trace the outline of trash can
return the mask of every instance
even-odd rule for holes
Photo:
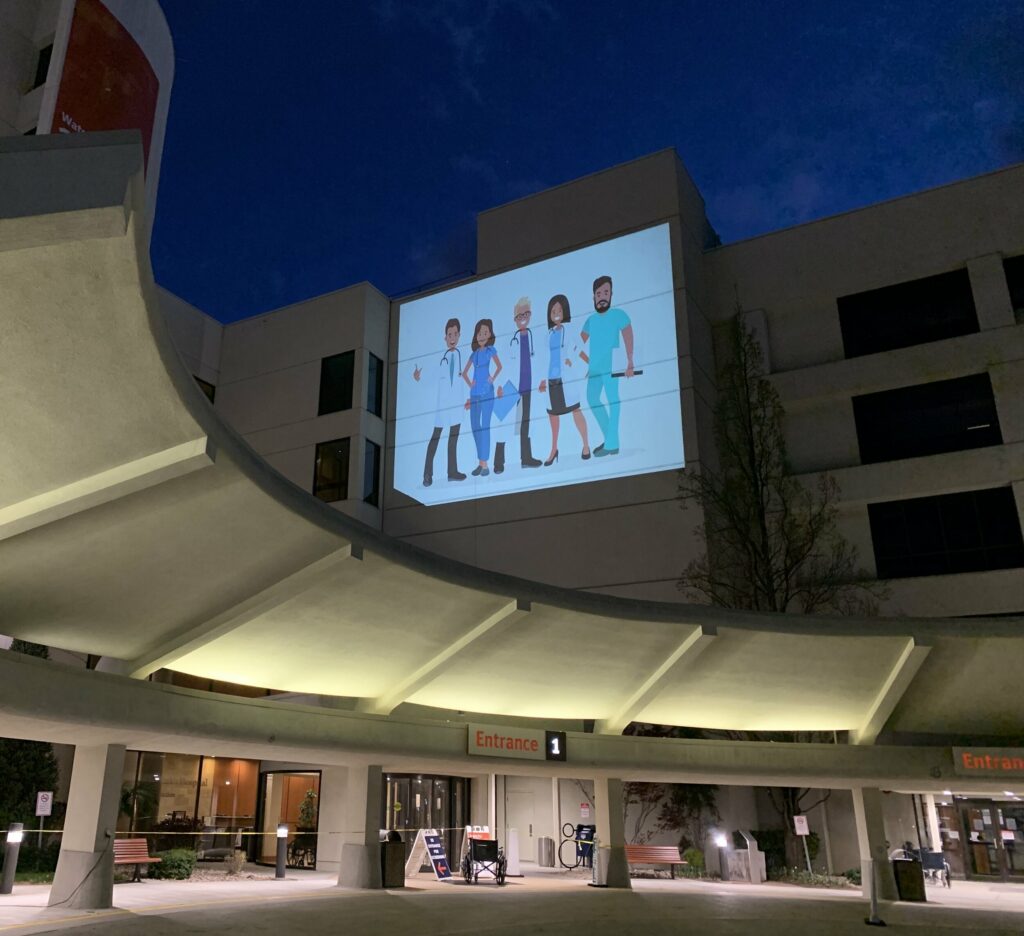
[[[902,901],[926,902],[925,884],[922,863],[917,860],[905,859],[893,859],[892,864],[898,898]]]
[[[386,889],[404,887],[405,873],[405,845],[400,841],[398,842],[384,842],[380,844],[381,854],[382,887]]]
[[[537,864],[541,867],[555,867],[555,842],[553,838],[541,836],[537,840]]]

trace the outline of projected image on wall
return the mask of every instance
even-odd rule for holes
[[[684,464],[669,229],[665,224],[401,304],[399,311],[399,356],[396,404],[394,488],[424,504],[433,505],[680,468]]]

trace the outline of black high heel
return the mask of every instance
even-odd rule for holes
[[[551,466],[555,462],[557,462],[558,458],[558,450],[556,450],[553,457],[543,462],[544,466]]]
[[[581,456],[582,460],[589,460],[591,457],[591,452],[587,451],[589,452],[585,452],[581,453]]]

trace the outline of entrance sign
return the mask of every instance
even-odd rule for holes
[[[496,726],[469,724],[468,729],[468,741],[467,750],[470,755],[499,757],[521,759],[567,761],[566,733],[510,726]]]
[[[42,791],[37,793],[35,816],[39,817],[49,817],[52,813],[53,795],[52,791]]]
[[[406,863],[405,873],[407,877],[418,870],[425,861],[429,862],[437,880],[442,881],[451,879],[452,875],[442,837],[437,829],[419,829],[409,857]]]
[[[953,747],[953,770],[958,776],[985,777],[1024,777],[1024,748],[969,748]]]
[[[793,818],[795,833],[799,836],[805,836],[809,835],[809,829],[808,820],[806,815],[795,815]]]

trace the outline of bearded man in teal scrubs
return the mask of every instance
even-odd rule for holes
[[[588,317],[581,335],[582,340],[588,344],[589,351],[580,355],[588,362],[587,395],[588,404],[604,436],[604,441],[592,451],[596,458],[619,454],[619,416],[620,404],[617,377],[612,377],[612,353],[619,345],[620,332],[628,360],[624,376],[630,379],[634,374],[633,349],[634,345],[632,325],[628,316],[622,309],[611,307],[612,293],[612,278],[606,275],[597,278],[593,284],[593,297],[595,312]]]

